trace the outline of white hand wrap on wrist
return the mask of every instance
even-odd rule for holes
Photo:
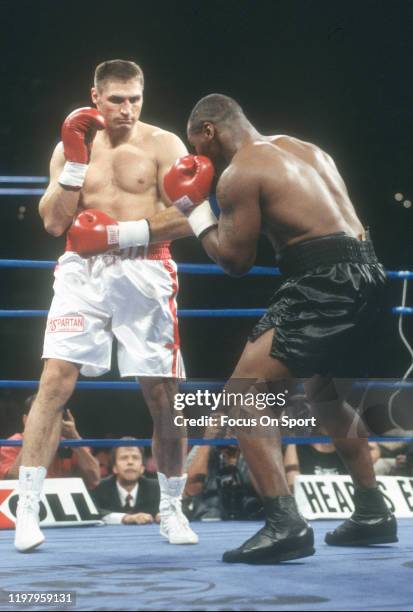
[[[148,246],[150,238],[149,222],[145,219],[138,221],[120,222],[118,223],[119,233],[119,245],[120,249],[137,246]]]
[[[195,235],[198,237],[206,230],[214,226],[218,225],[218,220],[214,214],[211,208],[210,203],[206,200],[201,204],[195,207],[193,211],[187,216],[188,221]]]
[[[81,188],[83,185],[88,167],[87,164],[80,163],[67,161],[64,166],[63,170],[59,177],[58,181],[62,186],[77,187]]]

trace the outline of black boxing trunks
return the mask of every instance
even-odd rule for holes
[[[316,374],[338,376],[354,376],[367,375],[353,367],[368,342],[368,336],[380,310],[380,302],[386,280],[384,268],[379,262],[368,234],[364,242],[340,233],[305,241],[285,248],[280,252],[278,264],[286,279],[275,293],[267,311],[252,331],[249,340],[253,342],[270,328],[275,330],[270,354],[286,365],[294,377],[306,378]]]

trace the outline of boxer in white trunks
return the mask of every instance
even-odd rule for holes
[[[50,184],[41,200],[39,209],[46,231],[55,236],[63,235],[79,211],[94,208],[94,215],[108,215],[120,222],[116,245],[119,250],[109,254],[86,257],[75,253],[69,237],[64,255],[60,258],[55,272],[54,295],[47,322],[43,352],[44,366],[37,395],[26,425],[19,479],[19,501],[17,511],[15,546],[21,552],[31,551],[45,541],[39,526],[39,500],[45,475],[58,446],[62,422],[62,408],[72,395],[79,373],[97,377],[110,369],[112,340],[118,340],[118,362],[121,376],[137,376],[154,422],[153,451],[158,466],[161,491],[161,534],[174,544],[194,544],[199,540],[181,511],[181,498],[186,479],[183,470],[187,439],[173,434],[172,400],[178,379],[184,377],[184,367],[180,351],[176,306],[177,281],[176,266],[169,253],[169,241],[193,234],[187,222],[169,203],[163,191],[163,177],[175,160],[187,152],[180,138],[171,133],[139,120],[143,99],[143,72],[134,62],[113,59],[97,66],[91,96],[96,108],[77,109],[67,117],[62,128],[62,142],[55,147],[50,164]],[[150,245],[150,223],[153,216],[159,242]]]

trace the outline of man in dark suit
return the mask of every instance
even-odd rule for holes
[[[101,481],[100,485],[93,491],[93,498],[102,515],[104,521],[109,524],[142,524],[159,522],[159,514],[160,491],[158,481],[154,479],[145,478],[144,474],[143,454],[140,447],[115,447],[112,452],[112,475]]]

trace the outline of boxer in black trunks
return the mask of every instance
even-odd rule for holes
[[[278,263],[286,278],[275,294],[269,309],[253,331],[231,379],[283,380],[295,377],[307,377],[306,392],[320,424],[326,428],[353,478],[355,510],[351,518],[325,537],[329,545],[368,545],[397,541],[397,526],[376,483],[365,431],[359,423],[360,437],[347,436],[356,415],[349,406],[338,400],[330,380],[346,371],[343,366],[351,365],[351,354],[359,353],[377,308],[377,299],[384,289],[385,273],[375,254],[371,240],[359,220],[344,183],[332,158],[316,146],[285,135],[263,136],[249,122],[238,103],[225,95],[213,94],[200,100],[193,109],[188,122],[188,139],[198,154],[179,159],[166,175],[164,183],[166,194],[185,215],[209,256],[229,274],[238,276],[247,273],[254,263],[259,235],[264,232],[278,254]],[[225,562],[271,563],[313,555],[313,532],[298,512],[288,488],[283,467],[279,439],[239,435],[239,443],[264,501],[266,525],[239,548],[224,554]],[[214,169],[219,177],[216,194],[221,212],[218,222],[206,200],[212,185]]]

